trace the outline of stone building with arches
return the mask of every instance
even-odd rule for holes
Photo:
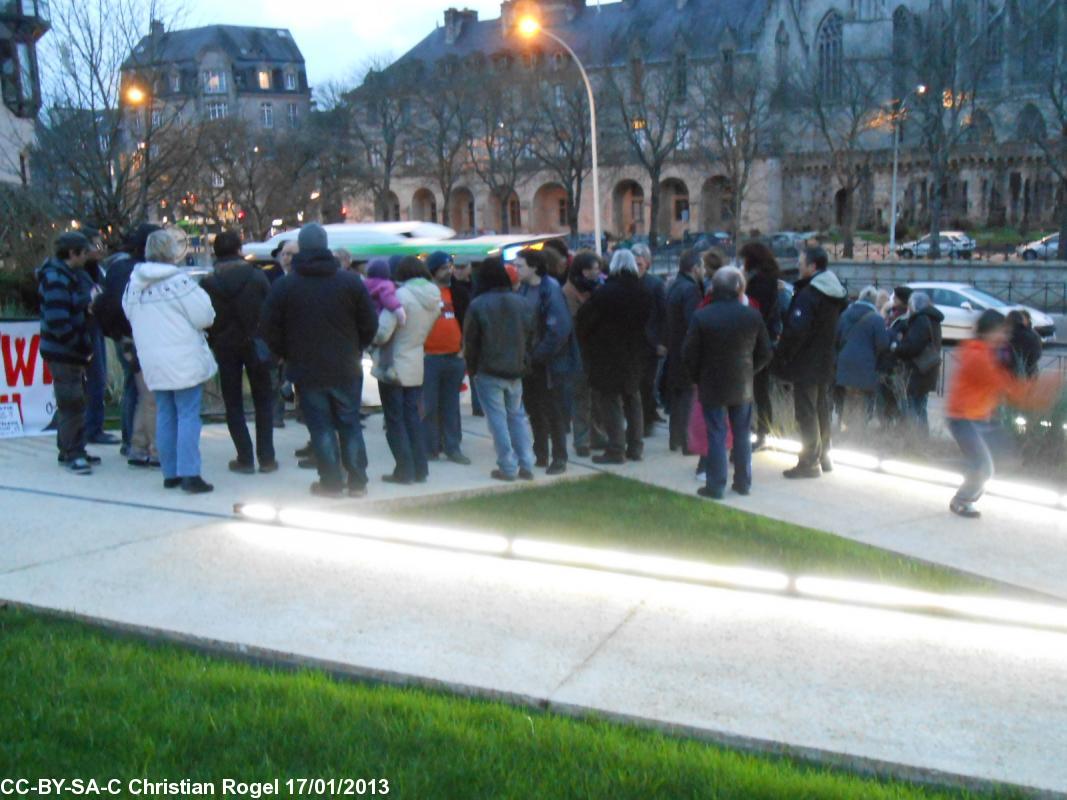
[[[968,15],[977,41],[989,50],[990,62],[982,93],[950,158],[949,177],[942,187],[944,224],[1042,226],[1051,224],[1062,192],[1033,137],[1061,136],[1040,80],[1044,68],[1067,60],[1067,4],[1060,0],[628,0],[600,5],[581,0],[503,0],[500,18],[480,20],[474,11],[447,9],[442,24],[399,60],[463,79],[464,71],[505,63],[516,69],[543,70],[540,80],[551,83],[559,69],[573,69],[566,55],[546,38],[534,46],[515,32],[519,17],[530,11],[572,46],[591,74],[600,116],[600,209],[604,230],[621,237],[649,233],[654,182],[628,145],[608,88],[633,81],[638,71],[660,70],[680,97],[670,108],[677,143],[657,174],[659,236],[676,240],[685,234],[732,228],[734,190],[727,169],[697,155],[707,128],[692,97],[709,69],[732,77],[734,70],[755,69],[776,113],[752,164],[739,224],[741,231],[828,228],[841,224],[850,207],[857,227],[886,228],[890,216],[894,117],[884,111],[908,96],[907,77],[896,65],[912,57],[915,44],[904,35],[912,21],[948,8]],[[789,106],[790,85],[802,71],[830,98],[841,92],[848,71],[860,64],[873,65],[886,79],[861,142],[866,154],[861,180],[849,198],[817,136],[805,129],[800,110]],[[462,233],[499,229],[500,202],[470,169],[463,171],[448,200],[449,219],[441,218],[446,202],[430,177],[402,165],[393,177],[387,213],[391,217],[444,222]],[[506,209],[512,231],[568,232],[567,193],[558,176],[532,167],[517,184]],[[928,160],[913,124],[901,124],[898,201],[900,222],[920,226],[928,219],[932,188]],[[579,230],[593,230],[593,191],[588,178],[582,190]],[[350,218],[372,218],[375,204],[353,197]],[[634,129],[647,121],[632,119]]]

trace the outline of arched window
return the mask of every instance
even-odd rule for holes
[[[1021,141],[1030,142],[1039,142],[1047,139],[1047,131],[1044,118],[1040,110],[1034,104],[1027,104],[1022,110],[1019,117],[1016,130],[1016,138]]]
[[[775,64],[777,81],[779,85],[785,84],[788,76],[788,66],[789,36],[783,21],[779,23],[775,39],[775,56],[776,60]]]
[[[991,145],[996,143],[996,136],[993,124],[988,114],[983,109],[976,109],[966,123],[960,139],[963,144],[974,145]]]
[[[820,26],[816,37],[818,61],[818,82],[820,91],[829,99],[839,98],[841,94],[843,65],[843,27],[841,15],[835,11],[831,11],[824,19]]]

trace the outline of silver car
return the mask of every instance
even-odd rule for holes
[[[1051,234],[1036,241],[1025,244],[1017,248],[1016,254],[1023,259],[1029,261],[1040,259],[1053,259],[1057,257],[1059,245],[1059,234]]]
[[[957,341],[972,338],[975,325],[982,312],[988,309],[994,309],[1004,314],[1017,309],[1029,312],[1035,332],[1047,343],[1055,340],[1055,323],[1049,315],[1031,307],[1010,304],[999,298],[965,283],[941,282],[916,282],[907,284],[912,290],[927,293],[936,307],[941,311],[945,318],[942,324],[942,336],[944,341]]]
[[[940,255],[944,257],[970,259],[976,247],[976,241],[959,231],[944,231],[940,233],[939,242]],[[928,234],[918,239],[900,244],[896,250],[897,255],[904,259],[919,258],[924,258],[929,255],[932,241],[932,235]]]

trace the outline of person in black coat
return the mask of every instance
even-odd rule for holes
[[[802,447],[797,466],[784,472],[786,478],[815,478],[832,469],[830,457],[831,435],[831,392],[835,377],[836,331],[838,319],[847,302],[845,289],[834,273],[828,271],[828,255],[821,247],[806,249],[799,261],[801,279],[797,282],[784,329],[775,354],[775,368],[779,377],[793,384],[795,414],[802,441]]]
[[[1028,312],[1024,310],[1016,309],[1008,313],[1007,321],[1011,331],[1011,337],[1009,342],[1011,358],[1010,368],[1014,374],[1020,377],[1034,378],[1040,371],[1039,364],[1043,349],[1043,344],[1041,338],[1032,328],[1032,321]]]
[[[682,348],[692,317],[703,298],[704,265],[700,256],[693,250],[686,250],[681,254],[678,274],[667,292],[666,307],[667,342],[666,383],[669,420],[669,446],[672,451],[681,450],[688,455],[687,438],[688,423],[694,395],[693,386],[683,362]],[[715,268],[722,265],[716,262]]]
[[[366,495],[366,454],[360,421],[360,409],[363,377],[362,352],[373,341],[379,323],[373,302],[358,274],[341,270],[339,263],[328,248],[326,231],[318,224],[308,224],[301,229],[298,240],[299,252],[294,258],[292,272],[273,284],[263,312],[262,334],[273,353],[285,359],[288,372],[300,392],[302,408],[311,439],[320,481],[312,484],[311,493],[335,498],[343,493],[341,463],[348,473],[348,495],[358,497]]]
[[[929,435],[927,403],[929,393],[936,390],[940,374],[942,339],[941,325],[945,316],[933,305],[929,296],[922,292],[915,292],[910,295],[908,303],[909,312],[902,337],[891,345],[894,354],[907,372],[907,416],[922,434]]]
[[[736,267],[722,267],[712,276],[712,303],[695,313],[683,347],[684,363],[697,389],[707,427],[708,445],[706,483],[698,492],[701,496],[721,500],[725,491],[727,476],[726,440],[729,430],[733,433],[731,457],[734,467],[733,490],[747,496],[751,485],[751,430],[754,375],[765,369],[772,357],[768,332],[760,313],[740,302],[746,288],[743,274]]]
[[[772,250],[765,243],[754,241],[745,244],[739,252],[746,276],[746,294],[761,316],[767,329],[771,346],[775,346],[781,334],[783,311],[779,302],[779,284],[780,268]],[[770,392],[771,372],[766,369],[757,372],[754,379],[754,394],[756,409],[755,429],[757,436],[754,449],[759,450],[765,446],[765,440],[773,425],[773,411]]]
[[[261,269],[241,257],[241,235],[234,231],[223,231],[216,236],[213,245],[216,261],[213,273],[200,283],[211,299],[216,319],[208,331],[209,343],[217,360],[228,429],[238,457],[229,463],[229,470],[248,475],[255,471],[252,443],[245,419],[243,396],[243,375],[247,373],[255,411],[256,445],[255,451],[261,472],[277,471],[273,439],[273,416],[272,357],[264,342],[257,335],[263,306],[271,288],[270,280]]]
[[[594,463],[623,463],[625,459],[640,460],[643,453],[643,415],[640,396],[646,325],[652,309],[652,298],[641,284],[633,254],[627,250],[617,250],[612,259],[609,278],[579,309],[576,320],[576,329],[593,398],[608,441],[604,454],[593,457]]]
[[[644,420],[644,435],[647,437],[653,435],[655,423],[664,421],[657,412],[656,391],[656,383],[661,363],[667,352],[666,342],[667,336],[666,313],[666,289],[662,280],[651,272],[652,259],[651,252],[647,245],[640,243],[631,248],[638,265],[638,271],[642,285],[649,293],[653,301],[652,310],[646,328],[646,349],[641,388],[642,405]]]

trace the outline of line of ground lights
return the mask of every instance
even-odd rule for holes
[[[516,536],[395,522],[355,515],[296,508],[277,507],[266,503],[242,503],[234,506],[234,512],[241,520],[318,533],[501,558],[584,568],[669,581],[811,599],[915,613],[930,614],[1023,627],[1046,629],[1067,633],[1067,607],[982,597],[944,594],[857,581],[801,575],[614,550],[571,545]]]

